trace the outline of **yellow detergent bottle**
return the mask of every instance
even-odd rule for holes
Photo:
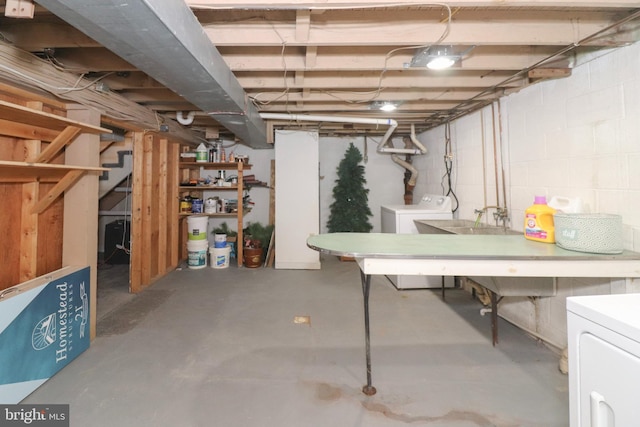
[[[555,243],[555,235],[553,218],[553,214],[557,211],[547,205],[545,196],[535,196],[534,204],[525,210],[524,231],[524,237],[531,240],[548,243]]]

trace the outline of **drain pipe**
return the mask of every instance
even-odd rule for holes
[[[185,118],[182,111],[178,111],[176,114],[176,118],[179,123],[183,125],[189,125],[193,123],[195,115],[195,111],[190,111],[187,116]]]
[[[417,154],[425,154],[427,153],[427,149],[417,138],[415,132],[415,125],[411,123],[411,131],[410,136],[411,142],[421,151],[418,153],[414,153]]]
[[[411,176],[407,183],[411,189],[416,185],[418,173],[417,169],[410,163],[406,161],[401,159],[398,155],[392,153],[391,159],[396,163],[411,172]],[[418,148],[418,152],[411,154],[424,154],[428,151],[421,142],[417,140],[415,133],[415,126],[411,123],[411,130],[410,139],[413,144]]]
[[[418,170],[409,163],[399,158],[398,154],[425,154],[427,151],[426,147],[416,138],[414,124],[411,124],[411,130],[410,141],[418,148],[414,149],[408,148],[403,148],[385,147],[391,135],[398,125],[397,121],[390,119],[376,119],[352,117],[328,116],[306,115],[271,113],[260,113],[261,118],[266,119],[300,121],[341,122],[363,124],[388,125],[389,128],[378,145],[376,151],[379,153],[392,153],[391,157],[393,161],[411,172],[411,176],[407,183],[408,189],[411,191],[417,182]]]
[[[390,119],[379,119],[352,117],[331,116],[311,115],[284,114],[278,113],[260,113],[261,118],[266,119],[280,120],[299,121],[337,122],[344,123],[365,124],[382,125],[389,126],[389,128],[378,145],[376,152],[383,153],[414,154],[420,154],[420,149],[402,149],[389,147],[385,147],[391,135],[398,125],[397,121]]]

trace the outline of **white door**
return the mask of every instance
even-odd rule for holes
[[[310,234],[319,234],[319,138],[317,132],[295,131],[276,131],[275,140],[275,267],[279,269],[320,269],[320,253],[307,247],[306,241]]]

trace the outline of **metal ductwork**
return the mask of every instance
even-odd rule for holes
[[[273,148],[266,141],[266,125],[253,104],[246,102],[246,94],[188,6],[183,0],[132,0],[125,2],[114,0],[37,0],[38,3],[62,19],[187,100],[211,116],[249,146],[256,148]]]

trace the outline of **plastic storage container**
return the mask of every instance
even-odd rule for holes
[[[534,204],[525,210],[524,229],[524,237],[531,240],[548,243],[555,243],[555,231],[554,227],[553,216],[557,211],[547,205],[545,196],[535,196]]]

